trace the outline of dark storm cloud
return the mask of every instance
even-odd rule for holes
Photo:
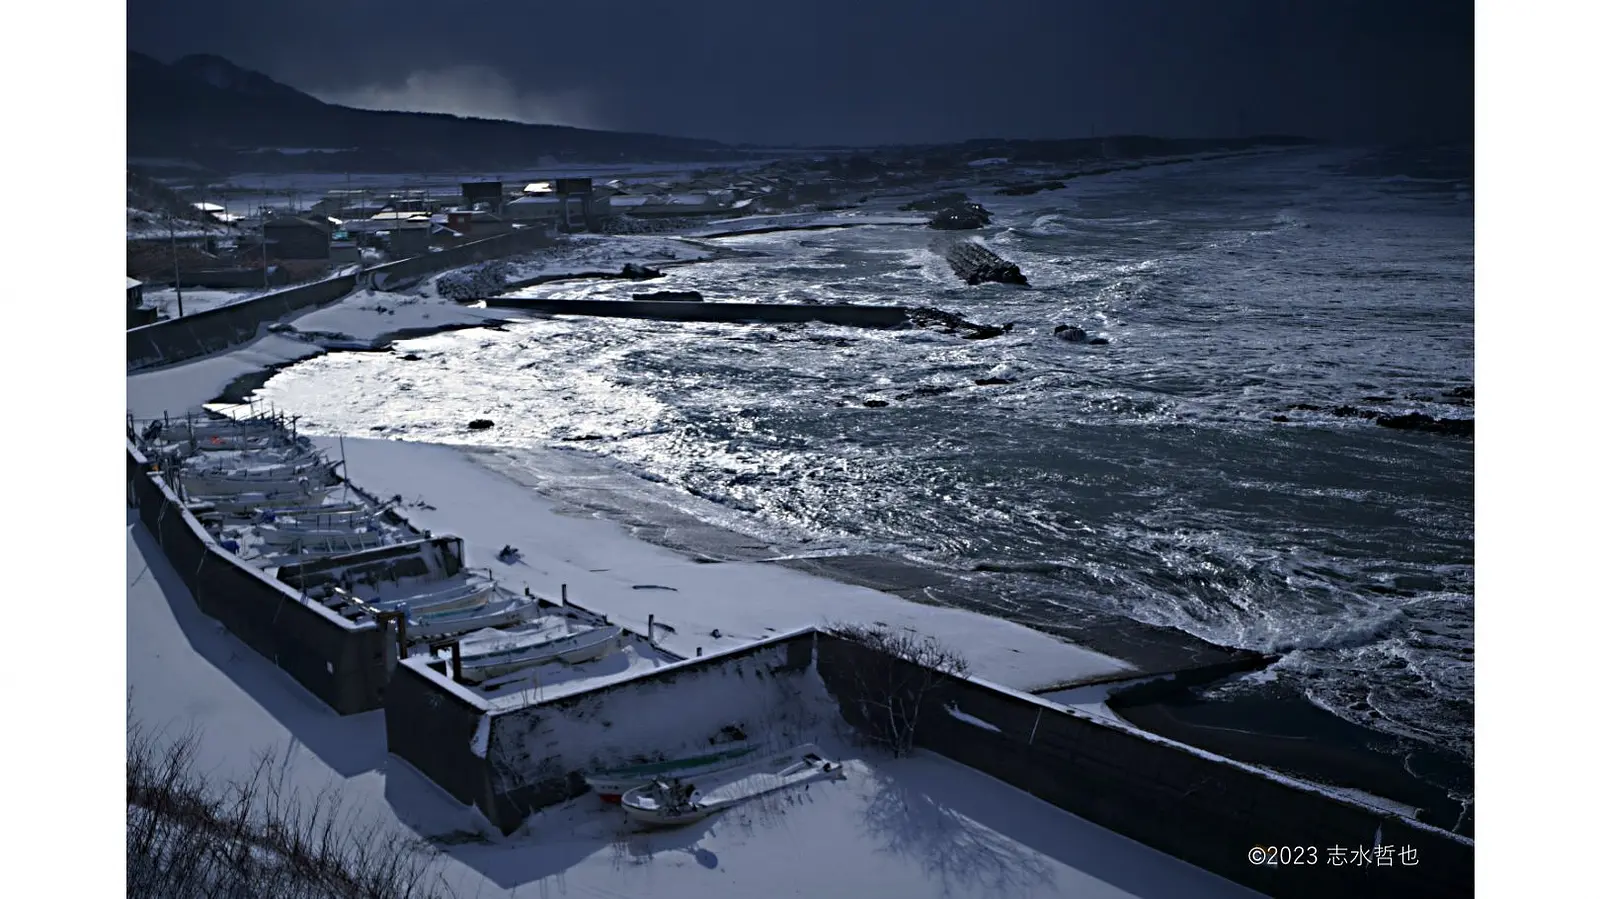
[[[1472,120],[1472,3],[1429,0],[1120,0],[1114,3],[1067,0],[818,0],[783,3],[776,0],[582,0],[566,4],[516,0],[341,0],[280,0],[259,4],[130,0],[128,46],[164,59],[210,51],[336,103],[443,111],[761,143],[856,143],[942,141],[980,136],[1063,137],[1097,133],[1220,135],[1271,131],[1356,140],[1470,136]]]

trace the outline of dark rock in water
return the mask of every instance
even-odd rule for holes
[[[943,385],[923,385],[913,389],[912,394],[918,396],[936,396],[949,393],[957,389],[953,386]]]
[[[1082,342],[1088,339],[1087,332],[1078,327],[1069,325],[1057,325],[1053,332],[1057,338],[1068,342]]]
[[[401,360],[406,361],[418,361],[422,358],[414,353],[408,353],[400,357]]]
[[[689,290],[685,291],[660,291],[649,293],[632,294],[632,299],[636,301],[696,302],[705,302],[703,297],[698,291]]]
[[[969,241],[963,241],[954,245],[946,254],[946,258],[955,274],[970,285],[986,283],[996,283],[1028,285],[1027,279],[1016,264],[1005,260],[984,247]]]
[[[1437,433],[1452,436],[1473,436],[1475,423],[1474,419],[1459,419],[1437,418],[1425,414],[1412,412],[1402,415],[1378,415],[1375,422],[1380,426],[1393,429]]]
[[[1362,400],[1366,402],[1389,403],[1394,401],[1393,397],[1378,395],[1362,397]]]
[[[976,386],[992,386],[1016,383],[1017,379],[1006,377],[986,377],[973,380]]]
[[[1012,328],[1011,322],[1001,326],[986,325],[972,322],[956,314],[929,307],[916,307],[906,310],[907,322],[915,326],[932,329],[947,334],[959,334],[965,339],[988,339],[1009,332]]]
[[[1012,329],[1009,324],[1005,326],[976,325],[972,332],[962,335],[963,339],[972,340],[988,339],[1000,336]]]
[[[662,277],[663,273],[650,267],[630,262],[623,265],[620,274],[622,278],[636,280],[644,280]]]
[[[477,419],[468,423],[467,427],[472,430],[482,430],[494,427],[494,421],[487,419]]]
[[[964,205],[971,202],[965,193],[951,192],[910,202],[899,207],[901,211],[910,211],[933,212],[946,208]]]
[[[1472,386],[1465,386],[1455,388],[1447,392],[1445,395],[1450,397],[1469,400],[1475,399],[1475,388]]]
[[[1274,415],[1270,418],[1273,422],[1284,423],[1289,422],[1290,418],[1287,416],[1279,414],[1280,415]]]
[[[878,399],[868,399],[863,402],[863,406],[873,408],[879,408],[888,406],[889,404],[886,400]]]
[[[1332,415],[1340,417],[1352,417],[1358,415],[1363,411],[1353,406],[1347,405],[1343,405],[1330,410]]]
[[[1110,342],[1108,338],[1096,336],[1086,341],[1087,345],[1109,345]]]
[[[958,206],[951,206],[937,210],[928,223],[928,227],[937,230],[975,230],[990,224],[991,215],[984,207],[975,203],[966,203]]]

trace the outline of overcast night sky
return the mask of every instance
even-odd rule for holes
[[[189,53],[215,53],[331,102],[375,108],[420,110],[767,144],[856,144],[938,142],[980,137],[1070,137],[1114,132],[1200,137],[1272,132],[1354,141],[1471,138],[1473,106],[1473,25],[1471,0],[1117,0],[1111,3],[1070,0],[811,0],[803,3],[772,0],[583,0],[564,4],[531,0],[295,0],[220,4],[212,0],[129,0],[128,47],[169,62]]]

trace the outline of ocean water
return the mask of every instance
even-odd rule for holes
[[[637,494],[798,553],[893,551],[985,585],[967,603],[1065,636],[1089,612],[1175,627],[1219,644],[1285,653],[1270,673],[1217,688],[1248,691],[1268,680],[1370,730],[1420,741],[1470,764],[1473,751],[1473,445],[1471,440],[1388,430],[1361,419],[1288,409],[1297,403],[1471,416],[1439,394],[1473,384],[1473,210],[1470,148],[1318,149],[1150,168],[1070,182],[1067,189],[1014,198],[972,193],[996,215],[978,238],[1025,269],[1033,287],[967,286],[954,279],[936,249],[953,237],[910,226],[773,234],[718,241],[740,255],[675,269],[652,289],[698,289],[710,299],[929,305],[1015,328],[1001,338],[975,342],[930,332],[565,319],[438,335],[403,344],[420,362],[385,354],[330,354],[283,371],[260,392],[312,431],[528,448],[547,453],[550,489],[573,499]],[[538,287],[541,296],[627,296],[634,284],[599,282]],[[1075,324],[1112,342],[1097,347],[1054,340],[1054,325]],[[494,418],[493,431],[466,432],[466,421]],[[1015,378],[1009,385],[974,386],[981,377]]]

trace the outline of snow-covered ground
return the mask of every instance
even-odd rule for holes
[[[357,344],[375,344],[398,332],[419,329],[457,327],[493,324],[517,316],[501,310],[466,307],[438,296],[430,289],[434,279],[430,279],[413,292],[356,291],[336,303],[295,318],[291,321],[294,331],[310,335],[342,335]]]
[[[439,886],[449,894],[490,899],[513,896],[649,896],[666,899],[766,896],[996,897],[1031,896],[1127,897],[1242,897],[1259,895],[1072,816],[979,773],[927,752],[901,761],[869,756],[836,742],[822,747],[846,762],[847,778],[748,806],[685,829],[641,835],[626,831],[618,810],[589,795],[535,816],[511,839],[483,837],[484,822],[386,751],[382,712],[340,717],[198,610],[148,533],[128,514],[128,674],[132,715],[174,737],[192,728],[200,731],[198,769],[215,780],[246,777],[263,752],[278,752],[283,781],[302,797],[337,796],[349,821],[436,839]]]
[[[217,397],[236,378],[277,365],[319,355],[323,349],[304,341],[280,335],[269,334],[244,347],[225,353],[127,377],[127,410],[139,420],[160,417],[163,413],[177,415],[196,410]]]
[[[638,540],[613,522],[561,514],[555,503],[533,491],[531,473],[518,474],[529,458],[512,449],[485,455],[433,444],[352,438],[343,441],[347,472],[354,483],[378,497],[424,498],[430,508],[408,506],[403,512],[416,526],[465,538],[470,565],[490,568],[498,580],[518,593],[524,585],[542,596],[557,596],[565,583],[571,599],[639,632],[645,632],[650,615],[674,629],[656,634],[661,646],[678,655],[693,657],[697,648],[710,652],[828,621],[880,622],[934,636],[963,651],[977,677],[1022,690],[1133,673],[1131,665],[1016,624],[962,610],[924,605],[870,589],[839,583],[776,565],[756,562],[701,564],[682,554]],[[521,549],[524,557],[508,565],[488,555],[506,543]],[[337,458],[339,438],[312,438]]]

